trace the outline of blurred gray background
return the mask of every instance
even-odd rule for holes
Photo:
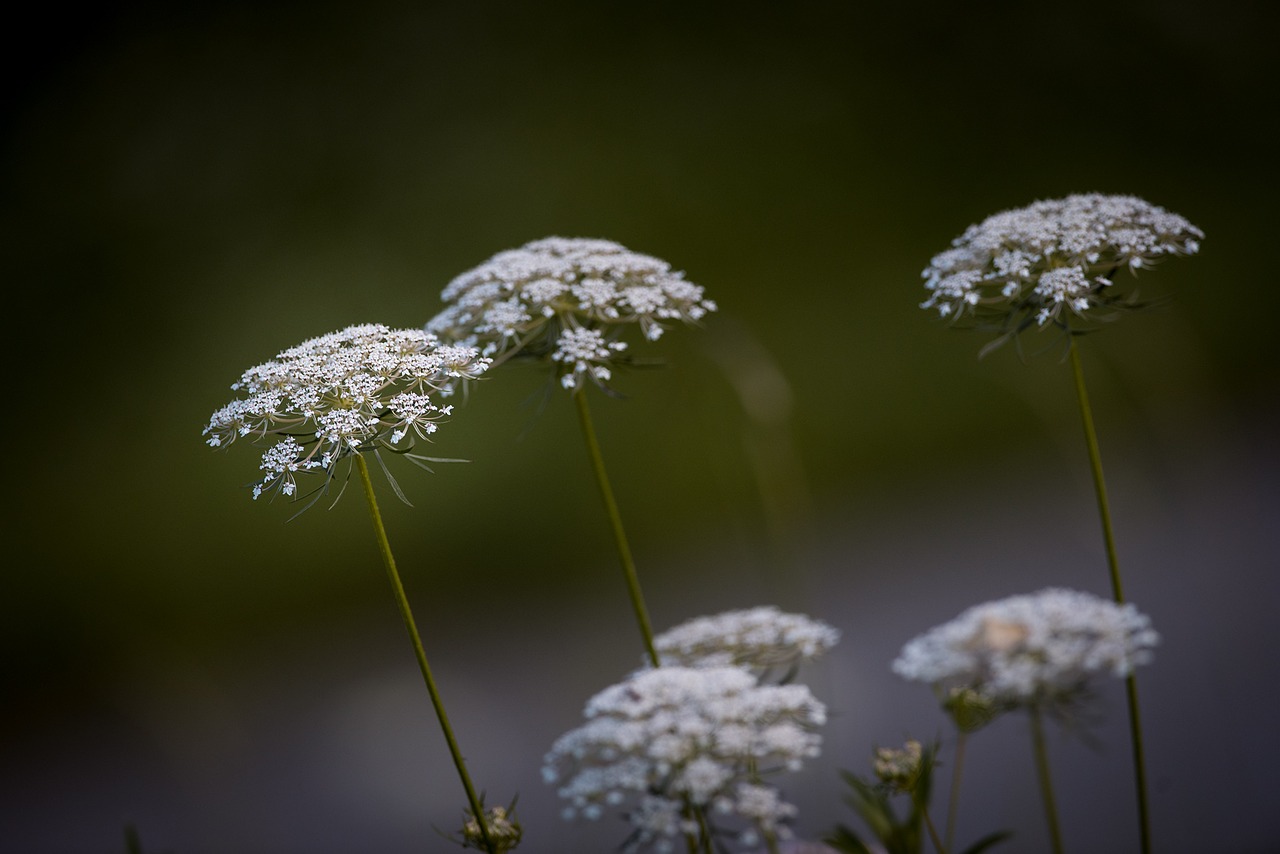
[[[949,329],[921,309],[920,269],[968,225],[997,211],[1075,192],[1133,193],[1186,216],[1207,233],[1201,254],[1143,274],[1142,292],[1168,301],[1083,341],[1130,600],[1151,615],[1165,642],[1140,678],[1159,851],[1271,852],[1280,833],[1276,671],[1280,490],[1276,448],[1275,119],[1278,95],[1270,4],[1174,0],[1086,4],[801,2],[756,10],[734,3],[321,3],[102,4],[77,17],[50,7],[10,35],[0,174],[8,358],[5,568],[0,581],[0,850],[22,854],[122,852],[124,825],[135,823],[148,854],[303,854],[453,851],[432,829],[455,830],[464,804],[384,577],[359,494],[286,523],[290,507],[249,501],[257,454],[206,449],[199,432],[241,371],[306,338],[362,321],[416,327],[437,311],[442,286],[497,251],[548,235],[607,237],[668,260],[720,302],[721,312],[646,349],[666,367],[618,377],[625,400],[594,399],[596,419],[658,629],[700,614],[770,602],[832,622],[844,641],[805,678],[832,711],[823,757],[785,783],[807,838],[849,821],[838,771],[866,773],[873,746],[949,733],[926,688],[897,681],[887,667],[905,641],[975,603],[1059,584],[1107,594],[1106,571],[1069,371],[1047,335],[977,360],[983,336]],[[462,746],[491,804],[518,796],[528,854],[612,851],[625,835],[621,820],[567,825],[538,768],[552,740],[578,723],[583,702],[639,663],[639,645],[569,400],[533,368],[495,372],[439,433],[435,451],[471,463],[397,471],[414,507],[382,491],[386,523]],[[1052,747],[1068,850],[1125,853],[1136,846],[1123,694],[1118,683],[1103,691],[1089,738],[1054,731]],[[1011,852],[1046,848],[1024,720],[1009,717],[972,741],[958,839],[1012,828]]]

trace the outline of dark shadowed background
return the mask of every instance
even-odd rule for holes
[[[1140,677],[1158,851],[1265,852],[1280,837],[1276,666],[1280,497],[1277,440],[1275,119],[1280,103],[1269,3],[1133,2],[1080,4],[669,3],[105,4],[77,17],[52,9],[10,33],[0,172],[7,330],[5,569],[0,581],[0,850],[22,854],[119,852],[132,822],[148,854],[320,854],[447,851],[464,803],[393,604],[358,494],[289,522],[290,507],[249,500],[257,454],[206,449],[199,432],[241,371],[304,339],[362,321],[417,327],[437,311],[442,286],[495,252],[547,235],[606,237],[671,261],[722,306],[700,330],[678,329],[647,350],[667,366],[618,378],[628,400],[595,399],[596,418],[658,629],[704,613],[773,602],[839,626],[843,644],[806,675],[832,712],[823,757],[784,784],[810,839],[853,817],[841,803],[840,768],[866,773],[872,746],[949,733],[927,689],[896,680],[887,667],[905,641],[975,603],[1058,584],[1107,594],[1105,564],[1068,369],[1048,334],[977,360],[983,337],[950,329],[921,309],[920,269],[968,225],[997,211],[1075,192],[1133,193],[1187,217],[1207,233],[1201,254],[1143,274],[1143,292],[1169,301],[1084,341],[1129,597],[1153,618],[1164,644]],[[414,507],[381,496],[390,535],[463,749],[491,804],[519,795],[528,854],[608,852],[625,836],[620,820],[567,825],[538,768],[552,740],[578,723],[583,701],[639,664],[639,644],[568,398],[533,369],[507,368],[484,381],[438,435],[435,451],[472,462],[398,473]],[[1052,747],[1069,850],[1126,853],[1137,844],[1122,691],[1106,689],[1090,739],[1054,733]],[[1007,718],[973,740],[959,838],[1013,828],[1012,852],[1046,848],[1023,719]]]

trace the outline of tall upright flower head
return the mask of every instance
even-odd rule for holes
[[[763,838],[783,839],[790,835],[785,823],[797,813],[764,779],[779,772],[799,769],[805,759],[819,755],[820,737],[814,730],[825,722],[825,707],[802,685],[761,685],[751,673],[739,667],[692,668],[667,666],[640,671],[591,698],[584,711],[587,723],[559,738],[545,758],[544,777],[548,783],[560,783],[559,794],[569,802],[564,816],[598,819],[607,807],[623,809],[633,831],[623,850],[668,852],[684,848],[684,840],[701,833],[692,809],[705,812],[717,823],[729,821],[737,826],[735,841],[744,846],[758,846]]]
[[[839,640],[839,630],[801,614],[785,614],[773,605],[726,612],[717,615],[699,617],[679,625],[656,637],[654,643],[663,663],[694,667],[735,665],[751,669],[761,676],[777,668],[793,668],[804,662],[818,658]]]
[[[947,250],[935,256],[922,274],[929,294],[921,306],[957,320],[966,317],[995,324],[1006,331],[1018,332],[1031,325],[1077,327],[1102,318],[1115,310],[1131,307],[1131,297],[1121,293],[1113,278],[1124,267],[1134,274],[1165,256],[1197,253],[1203,232],[1182,217],[1130,195],[1079,194],[998,213],[969,228]]]
[[[310,472],[324,475],[326,485],[342,460],[358,453],[387,451],[405,455],[419,463],[423,458],[411,453],[417,439],[427,440],[438,428],[439,421],[450,413],[451,407],[437,405],[431,395],[448,395],[457,381],[477,378],[490,363],[472,347],[440,344],[436,337],[417,329],[395,329],[367,323],[310,339],[247,371],[230,387],[245,394],[213,413],[203,432],[210,447],[227,446],[240,437],[276,441],[262,454],[262,480],[253,487],[253,498],[270,491],[293,497],[298,490],[297,475]]]
[[[972,607],[954,619],[908,642],[891,669],[903,678],[929,683],[946,699],[958,689],[972,690],[1002,709],[1027,708],[1061,709],[1085,695],[1098,676],[1127,677],[1137,665],[1150,662],[1159,639],[1148,618],[1129,604],[1120,605],[1088,593],[1051,587],[1034,594],[1020,595]]]
[[[717,306],[703,296],[703,288],[691,283],[665,261],[631,251],[614,242],[597,239],[549,237],[498,254],[450,282],[441,295],[448,306],[425,325],[427,330],[447,340],[480,348],[484,355],[500,359],[520,353],[552,361],[564,387],[575,391],[588,381],[603,386],[612,376],[611,366],[625,358],[630,344],[619,339],[627,325],[638,325],[645,340],[658,340],[669,321],[697,322]]]

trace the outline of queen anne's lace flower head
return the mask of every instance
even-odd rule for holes
[[[922,275],[930,295],[921,306],[956,319],[966,316],[993,321],[1008,330],[1019,331],[1029,325],[1078,326],[1111,310],[1126,307],[1126,297],[1118,294],[1112,276],[1123,267],[1135,273],[1166,255],[1187,255],[1197,253],[1203,233],[1184,218],[1132,196],[1085,194],[1037,202],[1025,208],[1001,212],[966,230],[949,249],[935,256]]]
[[[417,438],[425,440],[437,430],[439,420],[450,413],[451,407],[436,405],[431,395],[448,395],[457,381],[477,378],[491,362],[471,347],[440,344],[435,336],[416,329],[394,330],[382,325],[364,324],[315,338],[279,353],[275,359],[247,370],[231,388],[246,394],[214,412],[203,432],[210,447],[226,446],[241,437],[279,440],[264,452],[260,466],[264,477],[253,489],[253,498],[271,489],[294,497],[298,473],[321,472],[332,478],[338,462],[356,453],[385,450],[407,454]]]
[[[588,381],[603,385],[611,378],[611,365],[623,357],[629,345],[618,338],[628,325],[638,325],[645,339],[658,340],[669,321],[697,322],[717,306],[697,287],[660,259],[630,251],[617,243],[596,239],[549,237],[497,254],[479,266],[456,277],[441,294],[448,306],[425,325],[427,330],[451,341],[481,348],[483,355],[501,358],[519,353],[549,359],[556,365],[564,387],[575,391]]]
[[[908,642],[892,665],[894,672],[906,679],[930,683],[946,698],[959,689],[971,690],[1004,708],[1061,706],[1081,696],[1097,675],[1128,676],[1136,666],[1151,661],[1158,638],[1147,617],[1128,604],[1120,605],[1091,594],[1053,587],[1034,594],[1016,596],[972,607],[954,619]]]
[[[565,817],[599,818],[607,807],[624,809],[633,831],[625,851],[683,849],[685,836],[699,833],[690,806],[706,811],[716,822],[733,819],[746,826],[736,836],[741,845],[756,846],[762,836],[785,839],[789,832],[783,823],[796,813],[763,778],[783,770],[798,770],[804,760],[819,755],[820,736],[813,730],[825,722],[825,707],[802,685],[761,685],[749,671],[736,667],[691,668],[668,666],[640,671],[593,697],[585,707],[586,723],[557,740],[545,758],[544,777],[549,783],[560,783],[559,794],[569,802]]]
[[[778,667],[791,667],[818,657],[835,645],[839,638],[839,631],[824,623],[800,614],[783,613],[772,605],[692,619],[654,638],[654,645],[663,663],[694,667],[728,665],[738,665],[763,673]]]

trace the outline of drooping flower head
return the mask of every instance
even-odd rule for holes
[[[966,317],[993,324],[1006,331],[1017,332],[1031,325],[1078,328],[1132,305],[1112,278],[1124,267],[1134,274],[1164,256],[1195,254],[1204,234],[1186,219],[1133,196],[1084,194],[1037,202],[1025,208],[1000,212],[969,228],[953,242],[951,248],[935,256],[923,273],[929,296],[921,306],[957,320]]]
[[[804,760],[819,754],[820,737],[814,730],[825,722],[825,707],[802,685],[761,685],[752,673],[737,667],[692,668],[667,666],[640,671],[594,696],[585,707],[586,724],[560,737],[545,758],[544,777],[549,783],[560,783],[559,794],[569,802],[564,816],[598,819],[607,807],[623,809],[633,831],[624,850],[672,851],[684,847],[684,838],[700,832],[689,807],[705,810],[716,823],[731,821],[738,825],[737,841],[744,846],[757,846],[763,837],[784,838],[790,833],[783,823],[797,813],[764,779],[779,772],[799,769]]]
[[[837,629],[801,614],[784,613],[774,606],[763,606],[692,619],[654,638],[655,648],[664,663],[691,667],[735,665],[752,669],[761,675],[775,668],[790,668],[818,657],[835,645],[841,635]]]
[[[495,255],[481,265],[456,277],[442,292],[447,307],[425,325],[427,330],[446,340],[480,348],[483,355],[499,359],[518,354],[547,359],[555,365],[564,387],[575,391],[588,381],[602,385],[612,377],[611,366],[624,358],[629,344],[619,339],[627,326],[638,325],[645,340],[657,340],[669,321],[697,322],[717,306],[703,296],[703,288],[691,283],[665,261],[631,251],[614,242],[597,239],[549,237]]]
[[[203,432],[210,447],[225,446],[242,437],[277,440],[262,455],[263,479],[252,488],[255,499],[265,491],[277,491],[289,497],[297,493],[296,475],[313,471],[331,479],[339,462],[354,454],[386,450],[422,460],[411,453],[415,439],[428,439],[452,407],[437,405],[431,395],[447,396],[457,381],[477,378],[491,362],[471,347],[440,344],[436,337],[417,329],[395,329],[368,323],[318,337],[279,353],[275,359],[249,369],[230,388],[246,393],[215,412]]]
[[[1127,677],[1136,666],[1150,662],[1158,637],[1147,618],[1130,604],[1120,605],[1088,593],[1052,587],[1034,594],[1020,595],[972,607],[950,621],[908,642],[892,665],[893,672],[907,679],[929,683],[945,698],[955,697],[957,689],[971,690],[1000,708],[1061,708],[1085,694],[1098,676]]]

